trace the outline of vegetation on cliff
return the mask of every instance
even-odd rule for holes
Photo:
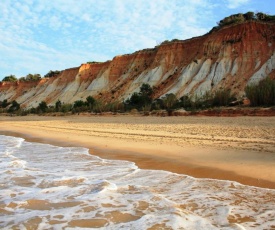
[[[147,115],[151,112],[153,114],[157,111],[166,110],[168,115],[173,115],[174,110],[183,109],[193,111],[221,107],[225,106],[236,105],[236,100],[237,100],[230,90],[225,89],[223,90],[219,90],[214,93],[207,92],[201,96],[189,97],[188,94],[178,99],[175,94],[170,93],[161,98],[155,100],[151,99],[154,92],[154,88],[147,84],[143,84],[141,87],[139,92],[133,93],[131,97],[124,102],[117,102],[103,103],[102,101],[98,100],[91,96],[88,96],[85,101],[81,100],[77,100],[72,104],[68,104],[62,103],[59,99],[54,105],[49,105],[44,101],[40,102],[37,107],[26,110],[20,108],[20,104],[15,101],[9,102],[6,100],[0,102],[0,112],[6,112],[21,115],[26,115],[30,113],[35,114],[53,113],[57,112],[66,113],[95,112],[93,113],[112,112],[119,112],[140,111]],[[251,102],[251,106],[275,106],[275,80],[268,78],[261,80],[258,84],[247,86],[245,91],[248,97]],[[242,101],[237,101],[237,104],[241,105]]]
[[[125,105],[127,110],[135,109],[142,110],[149,106],[150,107],[152,103],[153,97],[153,90],[149,84],[143,84],[140,89],[139,93],[135,92],[136,93],[133,93],[131,97],[125,101]]]
[[[218,22],[218,28],[228,27],[215,33],[184,41],[175,40],[161,42],[162,47],[138,51],[133,54],[118,56],[102,66],[93,61],[75,68],[67,69],[62,72],[50,70],[44,77],[48,78],[57,77],[56,81],[45,79],[39,82],[41,78],[40,74],[29,74],[18,79],[14,75],[6,76],[3,81],[16,83],[8,84],[1,84],[1,100],[8,99],[10,104],[14,99],[25,102],[21,105],[29,108],[33,106],[32,112],[38,113],[53,112],[76,112],[127,111],[136,110],[146,112],[154,110],[165,110],[170,114],[175,110],[181,108],[188,110],[205,109],[218,106],[226,106],[236,99],[232,92],[236,93],[239,99],[244,94],[244,90],[251,77],[258,71],[256,77],[264,78],[268,75],[273,76],[274,58],[274,24],[269,23],[275,21],[275,17],[262,13],[248,12],[244,14],[236,14],[225,18]],[[253,85],[246,88],[246,93],[253,105],[273,105],[274,97],[266,93],[264,97],[262,91],[267,92],[267,85],[263,91]],[[91,91],[94,96],[89,102],[82,99],[88,96]],[[149,82],[150,86],[144,83],[136,93],[136,87],[143,82]],[[244,22],[251,22],[239,26],[229,27]],[[19,82],[37,82],[38,83],[22,84]],[[46,100],[41,105],[37,106],[40,100]],[[123,98],[129,98],[124,101],[118,101]],[[254,23],[254,21],[264,22],[268,23]],[[177,99],[176,95],[184,96]],[[178,44],[169,44],[173,42]]]
[[[268,77],[262,80],[257,84],[248,85],[245,90],[246,94],[250,101],[252,106],[275,106],[275,80],[272,80],[272,79]]]
[[[0,112],[7,112],[12,113],[16,112],[20,110],[20,104],[18,103],[14,100],[10,103],[6,100],[2,101],[0,101]]]
[[[243,13],[234,14],[227,17],[226,17],[218,22],[217,21],[217,26],[213,28],[210,32],[210,33],[224,27],[229,25],[233,25],[246,22],[249,21],[268,22],[275,22],[275,15],[269,15],[261,12],[255,13],[250,11],[248,12],[243,14]]]
[[[240,13],[231,15],[227,17],[226,17],[218,22],[217,21],[217,26],[213,27],[211,31],[208,32],[210,33],[216,31],[226,26],[238,24],[243,23],[250,21],[261,22],[275,22],[275,15],[271,15],[261,12],[259,12],[255,13],[250,11],[246,13]],[[177,42],[179,42],[183,40],[175,39],[170,40],[172,41],[166,40],[158,44],[156,47],[167,44]]]
[[[5,82],[16,82],[18,80],[15,75],[10,75],[5,77],[4,77],[2,81]]]
[[[50,70],[47,74],[44,75],[45,78],[49,78],[58,76],[62,71],[55,70],[55,71]]]
[[[100,64],[104,62],[94,61],[88,61],[87,64]]]
[[[5,82],[18,82],[16,81],[25,82],[33,82],[41,80],[41,78],[42,78],[40,74],[31,74],[31,73],[27,75],[18,79],[15,75],[11,75],[4,77],[2,81]],[[50,70],[47,74],[44,75],[45,78],[49,78],[58,76],[62,71],[57,71],[59,70],[54,71]]]
[[[19,81],[24,82],[30,82],[39,81],[41,79],[41,75],[39,74],[29,74],[24,77],[19,78]]]
[[[260,12],[256,13],[256,14],[253,12],[248,12],[244,14],[240,13],[228,16],[218,22],[218,26],[221,27],[232,24],[241,23],[248,21],[259,21],[266,22],[275,21],[275,17],[274,15],[270,15]]]
[[[28,82],[39,81],[41,79],[41,75],[39,74],[29,74],[24,77],[22,77],[18,79],[15,75],[11,75],[4,77],[5,78],[1,81],[6,82],[15,82],[19,81],[24,82]]]

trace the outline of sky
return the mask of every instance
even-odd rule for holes
[[[267,13],[273,15],[275,14],[275,0],[150,0],[56,0],[52,1],[46,0],[0,0],[0,80],[7,76],[12,74],[19,78],[31,73],[43,76],[51,70],[61,70],[78,66],[89,61],[103,61],[112,60],[114,56],[131,53],[144,48],[153,48],[164,40],[181,39],[181,40],[205,34],[223,18],[232,14],[243,13],[250,11]]]

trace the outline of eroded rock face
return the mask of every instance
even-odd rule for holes
[[[5,82],[0,84],[0,101],[5,99],[14,100],[26,107],[35,107],[43,100],[52,105],[58,100],[67,103],[72,103],[76,100],[83,99],[90,95],[105,101],[125,100],[133,93],[138,91],[143,82],[155,87],[154,97],[158,98],[168,93],[173,93],[180,97],[187,94],[194,95],[225,88],[229,88],[239,96],[243,96],[246,84],[255,83],[268,76],[275,78],[275,23],[248,22],[241,24],[227,27],[203,36],[183,41],[175,41],[163,44],[155,48],[138,51],[132,54],[116,56],[111,62],[84,64],[79,67],[64,70],[61,74],[56,77],[35,82],[23,82],[11,83]]]

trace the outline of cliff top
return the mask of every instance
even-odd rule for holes
[[[127,56],[135,54],[146,53],[154,52],[160,48],[160,47],[176,43],[185,43],[194,40],[199,39],[208,35],[226,28],[239,25],[253,22],[254,23],[275,24],[275,15],[270,15],[260,12],[256,13],[252,12],[248,12],[246,13],[240,13],[228,16],[218,22],[217,21],[217,26],[213,27],[209,32],[201,36],[195,37],[188,39],[182,40],[178,39],[166,40],[159,44],[153,48],[148,48],[136,51],[132,53],[119,55],[115,56],[113,60],[119,57],[123,56]],[[27,77],[30,75],[35,76],[40,74],[29,74],[25,77],[22,77],[18,79],[13,75],[7,76],[0,82],[0,84],[6,82],[12,82],[15,84],[19,82],[26,81],[36,81],[40,80],[40,77],[31,78]],[[50,70],[43,78],[56,77],[58,76],[63,72],[58,70],[54,71]],[[112,61],[109,60],[104,62],[90,61],[81,65],[103,65]],[[80,67],[75,67],[73,68],[69,68],[66,70],[74,69]]]

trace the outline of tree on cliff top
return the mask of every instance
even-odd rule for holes
[[[254,21],[261,21],[266,22],[275,21],[275,16],[273,15],[269,15],[261,12],[255,13],[250,11],[244,14],[240,13],[231,15],[227,17],[226,17],[218,22],[218,27],[222,27],[228,25],[245,22],[245,21],[249,21],[253,20]]]
[[[11,75],[4,77],[5,78],[1,81],[11,82],[14,82],[18,80],[15,75]]]
[[[46,74],[45,73],[44,78],[49,78],[54,77],[60,74],[62,72],[57,70],[53,71],[51,70]]]
[[[28,74],[27,76],[23,77],[20,78],[20,81],[30,82],[35,81],[37,81],[41,79],[41,75],[39,74]]]

